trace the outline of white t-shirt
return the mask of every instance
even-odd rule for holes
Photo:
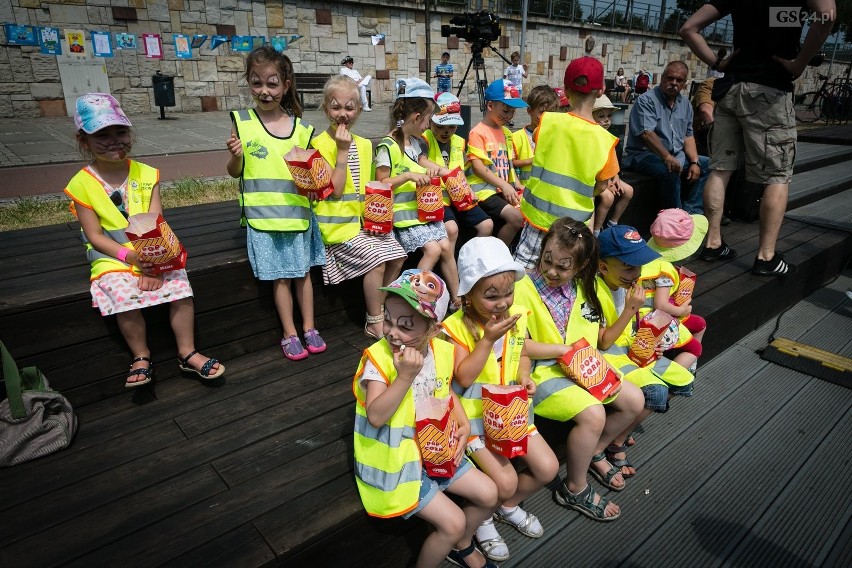
[[[347,76],[351,78],[357,82],[355,83],[360,83],[362,77],[358,71],[344,66],[340,68],[340,72],[339,74]]]
[[[435,359],[430,347],[425,355],[423,366],[420,371],[415,377],[411,386],[415,404],[426,397],[433,396],[437,387]],[[367,381],[385,381],[382,375],[372,362],[368,359],[365,364],[363,374],[360,382],[362,388],[366,391],[367,385]]]
[[[425,141],[417,137],[411,136],[404,150],[407,156],[414,162],[418,162],[420,156],[428,151],[424,147]],[[391,162],[389,152],[386,146],[379,146],[376,155],[374,162],[376,167],[391,167]]]
[[[510,85],[519,89],[522,87],[522,82],[524,70],[523,66],[520,64],[516,65],[509,65],[506,69],[504,75]]]

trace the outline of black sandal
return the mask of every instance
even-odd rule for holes
[[[635,466],[630,463],[626,457],[624,459],[620,459],[613,457],[618,453],[625,453],[629,447],[625,441],[625,445],[609,445],[605,451],[606,456],[611,465],[619,469],[624,479],[627,479],[635,476],[635,473],[625,473],[622,468],[627,467],[635,470]]]
[[[610,463],[610,468],[603,476],[590,464],[588,471],[600,484],[609,489],[616,492],[621,491],[626,487],[626,482],[620,486],[612,485],[612,480],[616,475],[621,474],[621,470]],[[592,464],[602,461],[608,461],[605,452],[593,455]],[[621,479],[624,479],[623,474]]]
[[[137,357],[132,360],[131,369],[126,378],[125,387],[128,388],[133,388],[147,384],[151,382],[153,378],[153,363],[149,357]],[[148,363],[148,368],[141,368],[133,369],[133,363],[144,361]],[[143,375],[145,379],[131,381],[130,379],[139,375]]]
[[[472,541],[470,546],[464,549],[459,550],[453,548],[446,558],[451,563],[464,568],[470,568],[465,559],[477,550],[475,541]],[[498,566],[483,554],[483,558],[485,559],[485,563],[484,568],[498,568]]]
[[[198,353],[197,350],[194,350],[183,358],[178,357],[180,370],[185,373],[194,373],[206,380],[212,380],[220,377],[225,373],[225,368],[216,358],[209,358],[203,365],[200,370],[189,365],[189,360]],[[212,368],[219,362],[219,368],[215,373],[211,374]]]

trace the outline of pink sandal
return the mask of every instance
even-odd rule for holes
[[[315,354],[323,352],[327,349],[327,345],[321,337],[316,329],[310,329],[304,334],[307,351],[312,354]]]
[[[303,347],[299,339],[296,335],[294,335],[287,338],[282,338],[280,344],[284,356],[293,361],[297,361],[305,359],[309,353]]]

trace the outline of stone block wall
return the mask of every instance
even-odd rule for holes
[[[209,35],[230,33],[221,29],[227,25],[237,35],[270,36],[299,34],[303,36],[286,50],[297,72],[337,74],[343,55],[351,55],[360,74],[374,76],[372,87],[373,102],[391,102],[396,78],[415,76],[425,77],[426,44],[425,17],[422,4],[404,0],[392,6],[379,2],[325,2],[301,0],[0,0],[0,22],[85,30],[88,37],[91,30],[136,33],[140,46],[137,51],[115,50],[115,57],[104,58],[111,91],[130,114],[156,113],[150,77],[158,71],[175,77],[176,111],[229,110],[251,105],[243,75],[245,55],[231,50],[229,42],[210,50]],[[529,21],[525,59],[529,75],[525,88],[539,84],[560,85],[568,61],[587,53],[603,60],[608,78],[621,66],[631,77],[641,66],[655,74],[655,83],[667,60],[684,59],[695,77],[703,78],[708,70],[678,38],[560,23],[532,17]],[[56,57],[39,53],[39,47],[9,46],[0,27],[0,117],[31,117],[64,114],[63,91]],[[453,84],[458,85],[471,58],[470,43],[442,38],[439,29],[462,10],[449,12],[440,7],[432,15],[429,27],[431,67],[439,62],[441,53],[448,50],[457,69]],[[209,40],[187,60],[176,59],[172,33],[207,34]],[[506,57],[519,48],[521,21],[503,18],[503,39],[492,44],[507,46],[500,50]],[[146,58],[140,45],[142,33],[160,33],[163,44],[163,60]],[[485,68],[488,81],[501,77],[506,64],[489,50],[484,50]],[[472,69],[462,96],[463,102],[476,101]],[[370,35],[385,34],[384,44],[373,46]],[[116,7],[120,17],[135,10],[136,20],[116,18]],[[817,71],[810,68],[804,80],[812,81]],[[317,103],[316,97],[306,96],[306,104]]]

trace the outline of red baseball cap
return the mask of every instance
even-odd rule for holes
[[[581,93],[589,93],[593,90],[599,90],[604,88],[604,72],[602,63],[597,59],[592,57],[584,56],[571,61],[566,69],[564,77],[565,89]],[[585,78],[585,84],[578,84],[577,80],[581,78]]]

